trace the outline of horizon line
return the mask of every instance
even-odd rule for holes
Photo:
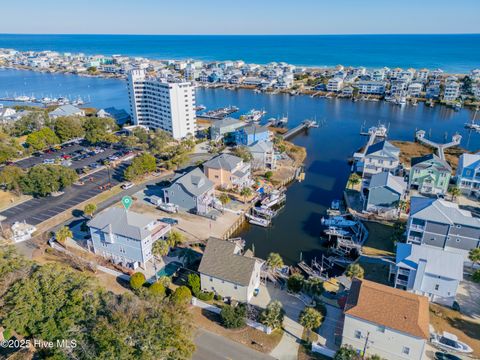
[[[480,32],[464,33],[344,33],[321,34],[311,33],[287,34],[278,33],[280,34],[260,34],[262,33],[255,34],[211,34],[207,33],[201,34],[166,34],[144,33],[133,34],[131,33],[18,33],[0,32],[0,35],[18,35],[41,36],[55,35],[76,36],[82,36],[86,35],[93,36],[422,36],[427,35],[431,36],[460,35],[480,35]]]

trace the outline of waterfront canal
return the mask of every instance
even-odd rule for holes
[[[254,243],[256,256],[265,257],[272,251],[279,252],[287,263],[298,262],[301,252],[306,259],[320,255],[320,220],[333,199],[340,198],[350,171],[347,159],[367,140],[358,134],[363,123],[367,128],[380,122],[389,126],[389,139],[412,140],[416,129],[424,129],[438,142],[458,131],[463,137],[461,146],[473,151],[480,149],[480,134],[471,134],[462,126],[472,118],[472,112],[464,109],[457,112],[442,106],[431,108],[420,105],[414,107],[409,105],[402,107],[382,102],[355,102],[338,99],[313,99],[307,96],[257,94],[248,90],[198,89],[197,94],[197,103],[213,108],[236,104],[244,113],[253,108],[267,110],[266,118],[289,115],[289,127],[294,127],[307,118],[314,118],[325,125],[309,130],[308,134],[300,134],[292,140],[297,144],[306,147],[308,154],[305,164],[306,178],[302,183],[294,183],[288,189],[286,206],[269,229],[247,226],[242,235],[247,241],[248,246]],[[14,70],[0,70],[0,97],[12,95],[59,96],[90,98],[92,107],[105,107],[112,106],[128,109],[128,101],[125,81],[82,77],[72,75],[46,74]]]

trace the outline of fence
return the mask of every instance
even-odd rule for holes
[[[311,347],[312,352],[318,353],[328,357],[332,358],[335,356],[336,352],[320,344],[316,343],[312,343],[312,349]]]
[[[192,297],[191,305],[192,303],[192,305],[206,310],[220,315],[221,309],[213,305],[211,305],[200,300],[194,297]],[[246,325],[255,329],[263,332],[267,334],[271,334],[272,330],[271,328],[260,323],[254,321],[250,319],[246,319]]]

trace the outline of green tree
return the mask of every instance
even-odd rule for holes
[[[156,281],[148,288],[148,292],[153,296],[159,298],[164,298],[166,294],[166,290],[164,285],[161,282],[157,281]]]
[[[55,237],[57,241],[63,244],[68,238],[72,238],[73,237],[73,233],[72,232],[68,226],[63,226],[55,233]]]
[[[12,136],[22,136],[27,135],[35,131],[40,130],[45,121],[45,113],[42,111],[33,111],[25,115],[15,122],[9,132]]]
[[[84,136],[85,132],[81,118],[74,116],[70,117],[60,117],[54,120],[54,129],[56,134],[62,143],[63,142],[75,138],[79,138]]]
[[[358,174],[354,173],[352,174],[351,174],[348,180],[348,185],[351,189],[352,188],[357,185],[360,184],[361,180],[361,178]]]
[[[47,127],[41,129],[28,135],[26,141],[27,145],[35,150],[41,150],[53,145],[57,144],[61,141],[59,139],[53,130]]]
[[[175,304],[180,305],[182,304],[185,305],[191,302],[192,294],[189,288],[185,286],[180,286],[174,291],[170,297],[171,301]]]
[[[354,264],[356,263],[352,264],[349,264],[345,272],[346,276],[352,278],[356,277],[361,279],[364,278],[364,269],[358,264]]]
[[[6,189],[14,192],[19,193],[20,191],[22,179],[25,175],[24,171],[20,168],[16,166],[5,166],[0,172],[0,183],[5,185]]]
[[[219,197],[219,199],[223,206],[226,206],[231,200],[227,193],[221,193]]]
[[[155,157],[148,153],[144,153],[134,158],[130,166],[125,169],[124,176],[127,180],[134,180],[141,176],[142,176],[148,173],[156,170],[156,161]]]
[[[249,187],[243,187],[240,192],[240,194],[243,198],[243,202],[246,203],[246,198],[251,196],[253,192],[252,191]]]
[[[310,338],[310,334],[313,329],[316,329],[321,326],[323,320],[323,316],[320,312],[315,309],[311,307],[306,307],[301,313],[299,318],[299,322],[302,326],[306,328],[308,333],[307,338]]]
[[[114,140],[109,136],[117,127],[114,120],[110,118],[89,117],[85,121],[83,126],[85,133],[85,138],[89,143],[94,144],[105,141]]]
[[[237,304],[237,306],[227,305],[222,306],[220,314],[222,320],[222,324],[227,328],[240,328],[245,326],[246,314],[246,307],[242,304]]]
[[[288,278],[287,283],[287,287],[291,292],[296,293],[300,292],[303,286],[304,281],[304,277],[300,274],[298,273],[294,273]]]
[[[155,256],[162,257],[167,256],[170,250],[169,244],[164,240],[158,240],[153,244],[152,248],[152,252]]]
[[[150,139],[149,144],[149,148],[152,153],[157,154],[163,154],[167,149],[169,145],[173,140],[171,136],[171,135],[164,131],[159,129],[157,129]]]
[[[175,230],[171,230],[167,238],[167,243],[170,247],[174,247],[184,242],[184,236],[179,232]]]
[[[94,213],[96,211],[97,207],[94,203],[89,203],[87,204],[86,204],[83,211],[85,215],[91,217]]]
[[[187,283],[189,288],[191,289],[192,293],[196,296],[200,293],[201,289],[201,287],[200,276],[197,274],[189,274]]]
[[[244,162],[248,162],[252,160],[253,158],[252,154],[250,152],[247,147],[243,146],[238,146],[233,150],[233,154],[236,156],[241,157]]]
[[[472,275],[472,280],[477,283],[480,283],[480,269],[477,269]]]
[[[480,248],[474,248],[469,251],[468,259],[472,262],[472,269],[474,265],[480,263]]]
[[[284,263],[282,257],[277,253],[273,252],[269,254],[266,261],[267,266],[274,271],[283,267],[284,265]]]
[[[304,282],[304,286],[303,287],[304,291],[314,297],[320,297],[324,291],[323,281],[319,278],[316,278],[312,277],[310,278]]]
[[[261,323],[273,329],[277,329],[281,328],[283,322],[285,311],[284,313],[283,307],[280,301],[274,300],[269,303],[264,311],[262,312],[260,320]]]
[[[130,278],[130,287],[134,290],[138,290],[141,288],[142,288],[146,281],[145,275],[143,273],[139,272],[135,272]]]
[[[461,191],[459,187],[457,186],[451,186],[448,190],[448,191],[451,195],[451,197],[452,201],[461,194]]]
[[[63,166],[38,164],[29,169],[27,174],[20,179],[20,186],[23,193],[41,196],[45,196],[53,192],[58,191],[71,185],[78,179],[78,176],[73,169],[67,168]]]
[[[273,172],[271,171],[266,171],[264,175],[265,179],[270,180],[272,178],[273,174]]]
[[[353,347],[349,346],[342,346],[336,353],[334,357],[334,360],[361,360],[362,358],[356,351]]]

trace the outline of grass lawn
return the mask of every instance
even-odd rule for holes
[[[388,280],[389,272],[389,265],[385,263],[374,262],[368,262],[364,260],[360,259],[357,263],[365,270],[365,276],[364,274],[365,279],[386,285],[392,285]]]
[[[446,331],[456,335],[462,341],[469,345],[474,351],[473,356],[476,358],[480,358],[480,323],[471,320],[460,313],[449,308],[434,304],[430,304],[430,324],[434,327],[436,332],[439,333]]]
[[[220,315],[196,307],[192,307],[190,310],[192,314],[192,321],[194,326],[206,329],[217,334],[228,338],[258,351],[265,353],[270,353],[280,341],[283,335],[283,330],[278,330],[274,331],[269,336],[265,333],[247,326],[240,329],[228,329],[222,326],[221,323]]]
[[[364,222],[369,234],[368,238],[363,246],[362,250],[365,255],[376,256],[393,256],[395,252],[395,246],[394,242],[395,228],[392,224],[383,224],[375,222]]]

